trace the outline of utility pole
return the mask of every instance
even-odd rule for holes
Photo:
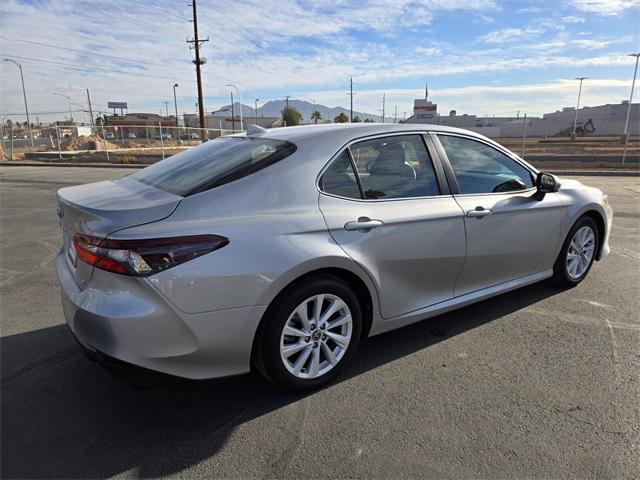
[[[90,118],[90,122],[92,131],[92,135],[95,126],[94,122],[95,122],[93,115],[91,100],[89,90],[90,89],[86,88],[87,99]]]
[[[10,62],[15,64],[19,68],[22,86],[23,94],[25,109],[26,117],[28,125],[29,134],[31,146],[32,147],[34,146],[33,137],[29,115],[26,93],[24,84],[24,80],[22,68],[21,64],[11,59],[5,58],[4,61]],[[12,136],[13,138],[13,133]]]
[[[288,110],[289,106],[289,100],[290,96],[288,94],[286,97],[285,95],[286,103],[286,107]]]
[[[175,110],[176,122],[176,127],[179,127],[178,114],[177,104],[176,89],[179,86],[176,82],[173,86],[174,106]]]
[[[235,133],[235,120],[234,103],[233,92],[230,92],[231,98],[231,104],[232,122],[232,133]]]
[[[382,123],[385,123],[385,107],[386,95],[387,94],[383,93],[382,111]]]
[[[192,44],[195,51],[195,58],[193,61],[196,67],[198,98],[200,133],[201,138],[203,138],[205,125],[204,106],[201,72],[201,65],[206,64],[206,59],[200,57],[200,48],[202,44],[209,41],[209,38],[203,39],[199,39],[198,34],[197,17],[196,0],[192,0],[191,4],[193,13],[194,34],[194,38],[186,42]]]
[[[522,155],[522,159],[526,158],[525,157],[526,140],[527,122],[527,115],[525,112],[524,116],[523,127],[523,136]]]
[[[394,123],[397,123],[397,104],[395,105],[394,114]]]
[[[350,94],[349,92],[350,98],[350,122],[353,123],[353,81],[351,76],[350,81]]]
[[[624,145],[623,152],[622,163],[624,166],[626,159],[626,155],[629,138],[629,123],[634,89],[638,66],[638,62],[640,57],[640,53],[634,53],[628,55],[636,58],[632,83],[629,101],[627,111],[624,132]]]
[[[259,99],[255,99],[255,123],[257,126],[258,122],[258,103]]]
[[[168,101],[164,101],[165,107],[166,116],[169,117],[168,110],[168,103],[169,103]]]
[[[583,80],[588,79],[587,77],[579,77],[575,79],[580,81],[579,82],[579,88],[577,104],[574,118],[574,122],[572,136],[572,140],[575,140],[576,136],[576,129],[578,114],[579,107],[580,103],[581,91]]]

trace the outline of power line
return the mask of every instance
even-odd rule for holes
[[[79,52],[77,53],[89,54],[93,56],[99,56],[128,62],[138,64],[143,64],[176,70],[178,68],[162,64],[122,57],[99,53],[87,50],[75,49],[64,46],[49,44],[35,41],[18,39],[16,38],[0,35],[0,37],[13,42],[17,42],[38,45],[50,48],[61,49],[66,51]]]
[[[132,75],[140,77],[146,77],[159,79],[180,80],[190,82],[193,80],[188,80],[184,77],[173,77],[152,75],[136,72],[130,72],[104,67],[90,66],[77,64],[43,59],[10,54],[0,52],[0,55],[30,61],[53,64],[64,66],[73,67],[87,71],[98,70],[127,75]]]

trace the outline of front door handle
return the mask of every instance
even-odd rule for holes
[[[362,231],[367,232],[374,228],[381,226],[383,223],[381,220],[371,219],[368,217],[361,217],[357,219],[359,220],[347,222],[344,226],[345,231]]]
[[[470,210],[466,212],[466,216],[468,217],[472,217],[479,218],[486,216],[492,213],[490,209],[485,209],[485,208],[481,206],[477,206],[474,210]]]

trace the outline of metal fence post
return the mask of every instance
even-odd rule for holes
[[[523,137],[522,154],[522,159],[524,159],[525,155],[526,138],[527,122],[527,115],[525,112],[524,119]]]
[[[13,160],[14,158],[13,155],[14,147],[13,122],[11,123],[10,132],[10,160],[14,161]]]
[[[57,141],[58,153],[59,160],[62,160],[61,150],[60,139],[60,134],[58,126],[56,122],[56,137]]]
[[[161,122],[158,122],[160,131],[161,149],[162,155],[162,159],[165,159],[164,147],[163,138],[163,134]]]
[[[105,125],[101,124],[102,136],[105,148],[106,159],[108,163],[109,161],[109,156],[107,140],[106,141],[105,134],[104,126]]]

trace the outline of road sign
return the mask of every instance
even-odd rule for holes
[[[127,104],[127,102],[108,102],[108,108],[111,109],[128,109]]]

